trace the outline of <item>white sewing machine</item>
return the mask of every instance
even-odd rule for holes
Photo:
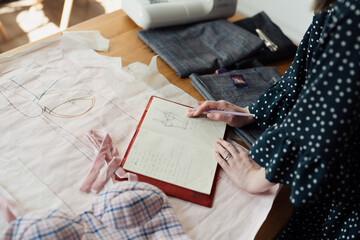
[[[237,2],[237,0],[122,0],[122,8],[136,24],[144,29],[155,28],[183,24],[220,18],[225,18],[230,17],[235,14]]]

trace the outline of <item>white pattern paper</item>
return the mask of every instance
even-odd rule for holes
[[[154,95],[195,107],[195,99],[171,84],[157,71],[155,57],[149,66],[141,63],[134,63],[124,68],[121,65],[121,58],[113,58],[100,55],[88,47],[74,48],[69,39],[63,43],[61,37],[53,40],[10,58],[0,59],[0,142],[0,185],[27,211],[58,207],[70,209],[78,214],[95,200],[95,195],[80,192],[79,187],[93,164],[93,151],[88,147],[83,135],[90,129],[108,131],[121,156],[123,156],[150,97]],[[250,239],[254,237],[257,230],[266,217],[274,199],[274,193],[266,196],[251,195],[240,191],[222,174],[217,189],[213,208],[205,208],[182,200],[171,198],[176,214],[189,236],[195,239],[203,239],[211,233],[215,239],[220,225],[226,226],[226,234],[222,237],[234,236],[238,239]],[[245,221],[237,216],[247,216]]]

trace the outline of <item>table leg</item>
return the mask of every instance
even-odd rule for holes
[[[1,21],[0,22],[0,33],[4,39],[5,41],[9,40],[8,36],[4,27]]]
[[[66,29],[68,26],[71,12],[73,3],[73,0],[65,0],[63,8],[63,10],[60,23],[60,29],[61,31]]]

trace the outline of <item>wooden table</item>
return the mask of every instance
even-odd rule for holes
[[[71,27],[67,31],[98,30],[105,38],[110,39],[110,47],[109,52],[100,52],[100,54],[116,57],[121,57],[124,66],[134,62],[141,62],[149,65],[151,58],[156,54],[136,36],[136,31],[141,30],[121,9],[112,13],[102,15]],[[289,195],[290,189],[287,187],[283,187],[276,198],[272,208],[267,218],[260,229],[255,239],[259,240],[268,239],[272,239],[287,221],[291,214],[292,210],[292,206],[289,201]],[[179,78],[171,67],[160,58],[158,60],[158,69],[171,83],[179,87],[198,100],[205,100],[190,83],[190,78],[183,79]],[[14,49],[4,53],[0,54],[0,58],[12,55],[23,50],[40,43],[60,35],[59,33],[43,39]],[[291,60],[275,63],[272,65],[276,67],[282,75],[290,64]],[[236,15],[228,20],[233,21],[243,18],[239,15]]]

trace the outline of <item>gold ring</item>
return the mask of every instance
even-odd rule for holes
[[[233,156],[229,154],[228,156],[223,159],[226,161],[227,161]]]

